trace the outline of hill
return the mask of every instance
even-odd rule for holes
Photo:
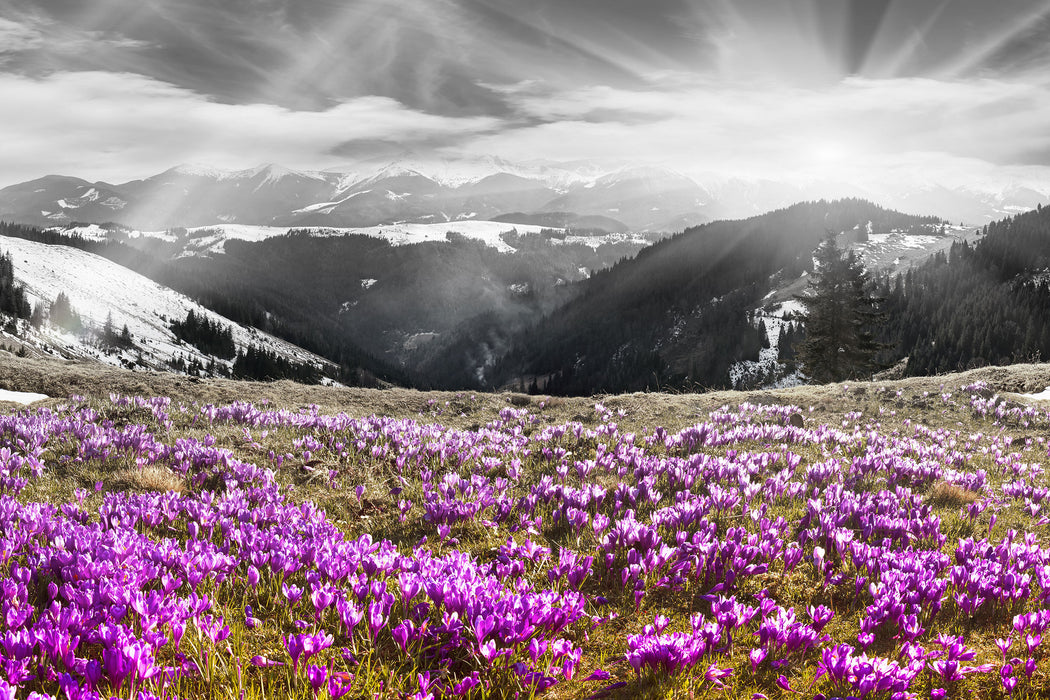
[[[563,231],[491,222],[462,222],[455,225],[403,224],[352,230],[312,230],[230,225],[147,234],[109,225],[42,229],[0,223],[0,235],[57,245],[102,256],[182,294],[235,323],[284,339],[345,368],[343,383],[368,382],[374,377],[402,384],[465,386],[476,384],[476,371],[501,352],[500,334],[520,328],[525,321],[553,307],[565,295],[568,284],[641,249],[651,241],[638,234],[571,235]]]
[[[0,249],[11,256],[16,280],[24,286],[29,302],[42,309],[52,306],[52,322],[33,327],[24,321],[18,341],[28,352],[56,354],[68,358],[91,358],[104,363],[157,370],[195,368],[196,373],[232,374],[236,354],[256,348],[292,365],[307,366],[321,374],[335,375],[335,367],[321,357],[258,330],[238,325],[178,293],[98,255],[72,247],[45,244],[17,238],[1,238]],[[229,335],[229,351],[221,357],[203,350],[177,336],[173,326],[189,317]],[[60,327],[52,305],[61,293],[68,300],[75,323]],[[125,332],[123,340],[115,336]]]
[[[730,368],[739,361],[756,359],[769,338],[755,313],[771,296],[813,271],[813,251],[826,232],[851,233],[857,240],[896,232],[940,236],[943,223],[934,218],[901,214],[858,199],[804,203],[740,221],[719,221],[693,228],[646,248],[635,258],[626,260],[577,284],[573,298],[508,343],[513,347],[493,372],[496,384],[533,384],[539,392],[575,394],[643,390],[732,387]]]
[[[958,242],[915,269],[892,279],[885,278],[881,294],[887,301],[884,306],[889,319],[884,334],[891,360],[908,357],[907,372],[916,375],[940,373],[989,364],[1002,364],[1050,357],[1050,208],[1042,207],[986,226],[975,242]]]

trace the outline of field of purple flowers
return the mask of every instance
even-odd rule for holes
[[[315,698],[694,697],[1020,698],[1050,696],[1043,634],[1050,636],[1050,484],[1045,476],[1047,412],[1001,400],[980,383],[917,398],[880,390],[868,412],[852,411],[821,425],[805,407],[744,405],[720,409],[685,429],[621,430],[623,416],[599,403],[585,421],[553,422],[538,409],[508,407],[476,430],[441,427],[440,406],[413,419],[335,415],[243,403],[215,406],[120,396],[0,415],[0,698]],[[911,398],[941,406],[947,427],[933,428],[890,417]]]

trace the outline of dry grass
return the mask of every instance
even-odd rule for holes
[[[942,507],[950,509],[957,509],[975,502],[980,498],[980,494],[957,485],[942,481],[935,484],[925,497],[924,501],[936,507]]]
[[[1038,392],[1050,385],[1050,364],[1033,364],[983,368],[956,374],[865,383],[855,382],[748,392],[716,391],[699,394],[638,393],[609,396],[564,398],[526,395],[518,393],[426,392],[400,388],[374,389],[309,386],[287,381],[269,383],[197,378],[157,372],[136,372],[85,362],[22,358],[0,351],[0,389],[45,393],[59,403],[74,394],[104,399],[111,393],[140,396],[168,396],[176,403],[227,404],[235,401],[266,402],[285,409],[317,405],[325,412],[343,412],[357,416],[373,414],[438,422],[451,427],[475,428],[493,419],[503,407],[524,408],[552,423],[574,420],[594,421],[594,403],[601,400],[608,408],[625,412],[618,421],[624,429],[641,430],[659,425],[671,431],[693,424],[723,406],[743,403],[788,404],[812,409],[818,423],[849,411],[860,410],[870,417],[883,407],[882,427],[895,427],[906,418],[917,424],[958,426],[959,414],[945,415],[938,395],[979,380],[991,384],[999,394]],[[893,398],[901,389],[910,399],[905,405]],[[925,392],[930,398],[915,402]]]
[[[160,465],[149,465],[142,468],[130,467],[114,472],[109,481],[109,488],[114,491],[145,492],[158,492],[165,493],[171,491],[181,494],[187,490],[187,484],[185,479],[168,468]]]

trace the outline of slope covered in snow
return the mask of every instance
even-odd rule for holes
[[[468,239],[479,241],[504,253],[512,253],[515,249],[502,240],[501,235],[515,230],[522,235],[539,233],[547,228],[536,225],[526,225],[489,221],[458,221],[427,224],[416,224],[404,223],[362,228],[306,228],[225,224],[187,229],[187,238],[182,255],[212,255],[224,252],[225,242],[231,240],[255,242],[286,235],[291,231],[305,231],[317,236],[365,235],[386,240],[395,246],[415,244],[425,242],[447,242],[449,233],[458,234]],[[168,232],[149,232],[140,235],[170,242],[176,239]],[[608,241],[620,243],[631,238],[622,234],[609,234]],[[586,237],[586,245],[596,246],[604,242],[604,237]],[[573,242],[584,242],[582,237],[574,237]]]
[[[755,309],[754,322],[764,324],[767,335],[768,347],[761,348],[758,360],[745,360],[734,363],[729,370],[730,380],[734,388],[782,388],[802,384],[802,379],[797,371],[789,372],[787,367],[779,361],[779,344],[781,331],[790,322],[787,320],[805,312],[804,305],[794,299],[781,303],[770,309],[763,308]]]
[[[176,338],[170,327],[172,321],[183,321],[191,310],[198,316],[232,328],[234,342],[239,350],[253,345],[271,351],[289,360],[323,366],[322,359],[296,346],[253,329],[240,326],[198,304],[189,298],[106,259],[71,247],[46,245],[21,239],[0,237],[0,250],[11,255],[17,282],[24,284],[31,303],[41,302],[45,308],[62,292],[68,297],[74,310],[89,329],[101,330],[110,314],[114,328],[119,332],[126,324],[136,347],[116,354],[108,354],[88,337],[59,330],[46,324],[39,332],[30,333],[29,343],[59,349],[61,354],[71,357],[93,358],[115,365],[138,364],[157,369],[166,368],[169,361],[181,356],[187,363],[196,360],[206,365],[214,359]]]

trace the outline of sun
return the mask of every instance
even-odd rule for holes
[[[831,166],[840,164],[846,161],[850,154],[850,149],[843,142],[829,140],[827,141],[819,141],[810,145],[808,153],[808,157],[811,162],[818,166]]]

